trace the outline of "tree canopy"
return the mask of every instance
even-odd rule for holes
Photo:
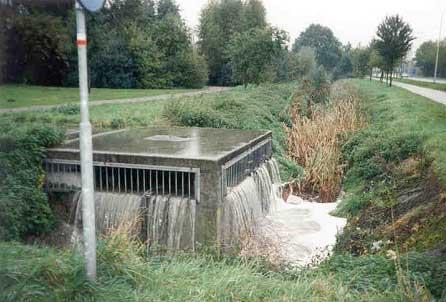
[[[431,76],[434,74],[436,57],[437,47],[437,42],[433,41],[426,41],[418,48],[415,55],[416,65],[421,68],[422,71],[425,76]],[[437,75],[441,77],[446,77],[446,40],[443,40],[440,44],[439,56],[438,65]]]
[[[192,43],[190,32],[180,14],[175,0],[115,0],[109,2],[100,12],[88,15],[88,27],[89,43],[88,47],[90,80],[93,87],[128,88],[201,87],[207,83],[207,66]],[[8,77],[5,81],[51,85],[77,85],[77,54],[74,42],[75,21],[72,3],[54,1],[40,2],[25,0],[19,0],[14,2],[9,19],[1,22],[9,22],[5,35],[8,43],[2,54],[6,54],[8,64],[3,68]]]
[[[312,24],[303,31],[295,41],[293,47],[293,51],[297,52],[303,47],[308,47],[313,48],[315,52],[318,65],[323,65],[325,69],[331,71],[337,64],[341,56],[341,43],[334,35],[331,29],[327,27],[323,26],[319,24]]]

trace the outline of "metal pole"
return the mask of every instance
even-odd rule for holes
[[[435,65],[434,78],[433,82],[436,83],[437,75],[438,66],[439,56],[440,44],[442,32],[443,19],[444,15],[444,10],[441,15],[440,28],[439,33],[439,37],[437,43],[436,60]]]
[[[77,39],[79,74],[80,100],[80,112],[81,116],[80,129],[80,150],[81,168],[82,190],[82,211],[83,233],[84,247],[85,265],[87,277],[90,281],[95,281],[96,277],[96,245],[95,216],[94,195],[93,172],[92,145],[92,134],[91,125],[89,121],[88,102],[88,87],[87,64],[87,49],[86,26],[84,10],[80,4],[76,1],[75,7],[76,11],[77,33]]]

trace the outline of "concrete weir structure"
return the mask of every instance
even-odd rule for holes
[[[192,245],[179,238],[174,248],[193,247],[195,243],[212,244],[218,241],[223,204],[230,189],[237,186],[272,157],[272,132],[261,131],[197,128],[153,127],[155,128],[128,129],[95,134],[93,138],[94,181],[96,192],[115,196],[136,195],[149,197],[164,196],[178,197],[178,200],[193,201],[193,210],[185,221],[193,221],[191,227],[184,231],[192,235]],[[79,140],[75,138],[48,150],[44,166],[47,172],[46,187],[49,192],[74,192],[79,190],[81,186],[79,154]],[[171,213],[180,213],[183,208],[163,214],[164,208],[172,208],[172,205],[165,204],[162,209],[152,207],[151,214],[157,217],[153,223],[153,227],[146,225],[147,232],[158,232],[156,243],[167,243],[170,239],[161,239],[162,233],[177,232],[177,226],[172,224],[172,220],[179,220]],[[154,224],[170,219],[170,225],[165,228]],[[145,208],[150,208],[146,197]],[[160,199],[155,199],[155,203],[160,203]]]

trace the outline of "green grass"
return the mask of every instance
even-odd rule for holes
[[[0,243],[0,301],[183,301],[327,301],[419,301],[415,297],[423,295],[422,285],[425,281],[435,292],[437,296],[441,296],[443,264],[411,255],[408,264],[414,271],[407,269],[398,273],[407,281],[407,285],[398,284],[394,262],[382,256],[355,257],[339,255],[315,270],[276,272],[266,270],[260,263],[234,258],[219,258],[209,254],[180,254],[168,257],[146,256],[140,246],[122,238],[112,237],[100,242],[98,250],[98,278],[96,283],[90,283],[85,279],[81,255],[75,250],[58,251],[50,248],[42,248],[14,243]],[[439,274],[435,282],[431,280]]]
[[[399,81],[400,82],[414,85],[427,88],[433,89],[435,90],[446,91],[446,83],[437,83],[420,81],[409,79],[401,79],[395,78],[395,81]]]
[[[425,150],[433,159],[433,167],[442,184],[446,186],[446,106],[434,102],[427,98],[412,93],[403,89],[396,87],[389,88],[380,83],[375,81],[359,80],[352,80],[367,100],[365,104],[365,109],[369,112],[370,122],[375,128],[381,127],[383,129],[392,130],[398,133],[404,133],[418,135],[424,138],[424,144]]]
[[[54,105],[75,103],[79,102],[79,88],[54,87],[19,85],[0,85],[0,109],[8,109],[32,106],[41,105]],[[123,99],[180,93],[182,92],[191,91],[186,89],[118,89],[96,88],[92,88],[90,94],[90,101],[104,100]]]

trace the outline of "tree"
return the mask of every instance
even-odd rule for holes
[[[343,47],[342,46],[341,56],[333,71],[333,78],[335,79],[351,77],[352,75],[353,70],[352,57],[351,59],[352,52],[352,48],[350,44],[348,44]]]
[[[264,8],[261,2],[257,0],[253,0],[245,2],[241,0],[217,0],[213,1],[209,1],[207,5],[201,12],[199,30],[199,49],[206,59],[209,69],[209,79],[210,83],[220,85],[232,85],[232,67],[229,49],[230,46],[228,42],[232,40],[234,36],[256,29],[265,29],[267,25]]]
[[[412,34],[412,29],[409,24],[405,23],[399,15],[387,16],[384,21],[378,26],[376,43],[376,47],[381,57],[383,58],[386,72],[390,77],[390,86],[392,86],[393,70],[396,64],[406,56],[411,47],[412,42],[415,38]]]
[[[323,65],[325,69],[331,71],[336,65],[341,56],[341,44],[337,38],[334,35],[330,28],[317,24],[312,24],[303,32],[302,32],[296,40],[293,46],[293,51],[297,52],[303,47],[308,47],[313,48],[316,54],[316,60],[319,65]]]
[[[275,56],[279,55],[283,48],[284,38],[283,40],[281,34],[272,29],[269,28],[265,29],[253,29],[239,34],[235,34],[233,38],[229,44],[228,55],[230,59],[234,82],[242,84],[246,86],[249,83],[253,83],[258,84],[265,81],[271,81],[274,77],[274,73],[273,60]]]
[[[370,69],[369,64],[371,52],[371,48],[369,47],[362,47],[358,46],[358,47],[352,49],[350,53],[352,65],[352,75],[353,77],[362,78],[369,74]]]
[[[431,76],[434,74],[436,57],[437,46],[437,42],[431,41],[426,41],[417,49],[415,57],[416,62],[416,66],[421,68],[422,71],[425,76]],[[446,40],[443,40],[440,44],[439,56],[438,65],[438,76],[442,77],[446,77]]]

